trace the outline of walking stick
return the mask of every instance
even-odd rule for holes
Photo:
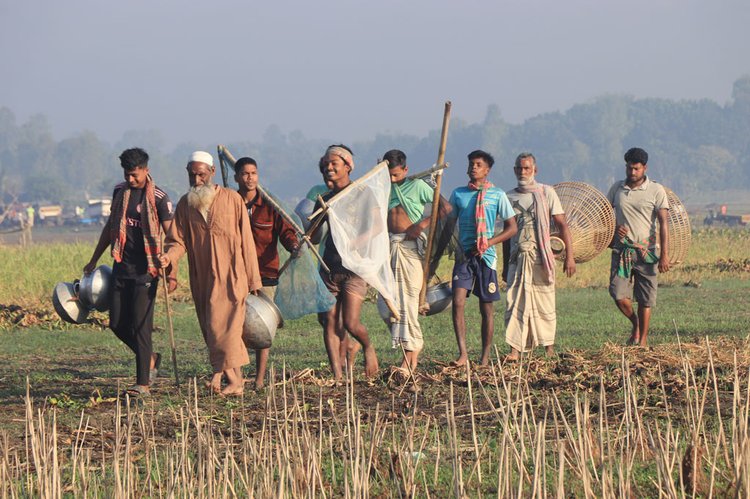
[[[165,270],[163,267],[161,271],[163,282],[164,296],[165,300],[166,312],[168,323],[172,356],[172,360],[176,386],[180,392],[180,386],[178,374],[176,354],[176,346],[174,334],[169,293]]]
[[[434,195],[433,196],[432,210],[423,265],[423,283],[419,297],[419,307],[420,313],[426,313],[429,308],[426,299],[427,286],[429,278],[430,261],[437,223],[440,201],[440,194],[443,170],[441,169],[436,172]],[[444,165],[447,136],[452,104],[448,100],[445,105],[441,136],[436,166]]]

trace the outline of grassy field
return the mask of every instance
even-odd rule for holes
[[[533,357],[519,365],[503,365],[502,302],[496,305],[496,344],[499,354],[491,367],[470,372],[446,366],[456,353],[449,313],[423,319],[426,346],[417,394],[388,368],[400,360],[372,303],[366,304],[363,317],[378,350],[383,375],[374,380],[363,380],[359,364],[347,386],[331,387],[319,325],[313,317],[289,322],[278,334],[271,356],[274,384],[258,394],[249,390],[242,399],[218,399],[201,388],[209,373],[206,354],[184,283],[173,308],[182,391],[178,392],[166,368],[148,401],[126,404],[117,393],[133,379],[133,358],[103,325],[107,316],[98,314],[95,324],[74,328],[53,318],[48,296],[55,282],[77,278],[93,247],[90,243],[33,246],[29,250],[0,246],[0,394],[0,485],[0,494],[57,496],[98,492],[103,495],[240,495],[349,496],[544,495],[562,491],[578,496],[716,494],[749,494],[750,440],[748,433],[748,335],[750,331],[750,231],[708,230],[696,232],[688,261],[661,278],[658,303],[652,320],[651,349],[619,347],[627,337],[626,321],[617,313],[606,291],[608,254],[581,266],[574,279],[558,279],[558,358]],[[468,306],[469,349],[474,359],[480,350],[476,299]],[[169,352],[162,300],[157,306],[155,342],[156,351]]]

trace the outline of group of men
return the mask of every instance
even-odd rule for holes
[[[279,242],[296,258],[300,248],[300,235],[258,191],[258,162],[245,156],[234,163],[238,192],[213,183],[216,170],[211,153],[195,151],[186,165],[190,188],[174,209],[167,195],[155,185],[149,171],[147,153],[138,147],[124,151],[120,157],[125,181],[114,188],[112,212],[85,272],[91,272],[108,246],[114,258],[110,327],[136,356],[136,382],[128,391],[134,395],[147,394],[161,364],[161,356],[152,349],[153,308],[159,276],[165,278],[170,292],[177,288],[177,261],[187,253],[191,291],[213,372],[208,388],[223,395],[240,395],[244,388],[243,366],[249,363],[247,339],[242,336],[247,293],[273,295],[279,278]],[[553,188],[537,182],[537,161],[531,153],[520,153],[513,166],[518,185],[505,193],[488,180],[495,158],[479,149],[468,154],[468,185],[454,190],[447,202],[442,198],[435,212],[456,224],[458,243],[452,277],[452,317],[459,355],[452,364],[462,367],[467,361],[465,305],[470,293],[478,297],[481,320],[481,364],[489,363],[494,333],[494,302],[500,299],[496,245],[503,243],[502,279],[507,283],[506,340],[511,349],[506,359],[512,362],[537,345],[552,355],[556,329],[554,235],[564,243],[563,272],[570,278],[576,271],[572,239],[561,203]],[[646,345],[651,309],[655,305],[657,272],[668,272],[668,252],[667,200],[664,188],[646,177],[648,154],[637,147],[625,153],[626,179],[613,185],[608,195],[616,213],[617,227],[614,239],[609,292],[632,326],[630,343]],[[424,281],[426,231],[431,221],[425,207],[436,199],[432,187],[420,178],[409,178],[406,154],[395,148],[385,153],[391,181],[387,220],[398,319],[391,322],[392,347],[403,348],[402,370],[415,371],[424,341],[419,319],[419,297]],[[330,230],[326,209],[311,224],[320,228],[310,239],[324,248],[320,276],[336,303],[318,316],[333,376],[339,381],[362,349],[366,375],[374,376],[379,370],[377,355],[360,315],[369,284],[345,266]],[[325,184],[311,189],[318,209],[353,183],[354,155],[346,145],[331,145],[317,163]],[[256,389],[263,386],[269,351],[256,349]],[[633,294],[639,306],[635,312],[632,302]]]

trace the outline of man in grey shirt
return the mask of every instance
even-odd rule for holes
[[[616,226],[611,263],[609,292],[621,312],[631,321],[632,329],[628,343],[646,346],[651,312],[651,308],[655,305],[658,281],[657,274],[669,271],[668,246],[668,214],[669,206],[666,192],[662,186],[646,177],[648,153],[640,148],[631,148],[624,154],[626,175],[625,180],[616,182],[610,189],[607,197],[615,210]],[[633,309],[632,302],[634,296],[638,306],[637,314]]]

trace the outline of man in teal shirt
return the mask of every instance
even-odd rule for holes
[[[469,360],[466,347],[465,302],[471,290],[480,300],[482,346],[481,365],[488,365],[494,330],[494,319],[493,302],[500,300],[496,268],[497,260],[495,245],[511,238],[517,231],[514,211],[504,191],[494,186],[487,178],[495,160],[490,154],[481,150],[475,150],[468,155],[469,162],[467,171],[470,181],[467,186],[454,189],[450,199],[452,214],[458,221],[459,241],[463,255],[457,254],[452,278],[453,300],[452,306],[454,329],[459,350],[459,355],[452,365],[463,366]],[[494,237],[496,220],[498,216],[503,220],[503,231]]]

